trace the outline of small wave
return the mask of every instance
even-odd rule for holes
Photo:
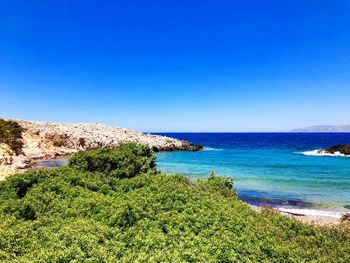
[[[339,152],[329,153],[325,152],[325,151],[320,149],[316,149],[316,150],[300,152],[297,152],[297,154],[302,154],[308,156],[320,156],[337,157],[350,157],[350,155],[346,155]]]
[[[208,147],[204,147],[203,150],[206,151],[221,151],[224,149],[216,148]]]

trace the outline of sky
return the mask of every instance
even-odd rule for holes
[[[0,117],[63,122],[98,122],[150,132],[191,132],[196,131],[229,132],[246,131],[250,132],[283,131],[311,125],[350,123],[350,0],[281,0],[209,1],[202,0],[150,1],[111,1],[83,0],[37,1],[1,0],[0,5]]]

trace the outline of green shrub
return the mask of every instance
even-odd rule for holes
[[[53,142],[53,146],[58,147],[63,147],[65,144],[64,140],[54,140]]]
[[[13,121],[9,121],[2,119],[0,119],[0,143],[4,143],[10,146],[10,147],[17,155],[21,153],[23,144],[22,139],[22,135],[23,129],[17,122]]]
[[[221,194],[222,196],[227,197],[237,197],[236,191],[235,191],[234,187],[234,183],[232,178],[223,176],[215,176],[213,170],[207,180],[199,180],[200,186],[204,188],[205,190],[209,191],[213,191]]]
[[[86,155],[76,154],[74,163],[68,167],[30,171],[0,182],[0,262],[350,262],[350,225],[345,222],[339,226],[323,227],[305,224],[279,214],[270,212],[258,213],[236,198],[235,192],[232,186],[232,180],[212,175],[206,180],[190,181],[181,175],[171,176],[158,173],[153,168],[133,170],[138,176],[123,179],[110,176],[113,172],[124,167],[125,163],[107,173],[101,172],[97,164],[105,165],[103,161],[110,161],[114,164],[118,159],[102,157],[93,151],[95,159],[86,161]],[[122,147],[124,154],[130,157],[132,163],[135,156],[152,158],[141,148],[129,145]],[[90,161],[94,165],[92,170],[88,170]],[[116,149],[109,152],[117,155]],[[138,174],[141,170],[147,172]]]
[[[130,178],[142,173],[149,173],[154,174],[156,171],[156,158],[152,150],[147,146],[132,143],[121,144],[118,148],[110,149],[105,148],[79,152],[73,155],[69,160],[68,166],[82,171],[101,172],[119,178]]]

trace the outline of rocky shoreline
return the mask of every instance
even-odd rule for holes
[[[331,156],[346,157],[350,157],[350,145],[336,145],[326,149],[321,149],[310,151],[303,152],[305,153],[303,154],[314,156]]]
[[[323,151],[326,153],[334,154],[337,153],[343,154],[347,156],[349,156],[350,154],[350,145],[338,145],[331,147]]]
[[[116,127],[100,124],[73,124],[46,122],[42,122],[19,120],[15,120],[24,130],[22,133],[22,139],[23,145],[21,154],[17,155],[13,152],[9,146],[3,143],[0,144],[0,178],[5,175],[17,172],[20,169],[24,169],[30,166],[35,160],[48,158],[51,159],[61,156],[69,155],[81,150],[93,149],[103,147],[109,148],[116,147],[122,143],[133,142],[148,146],[155,151],[198,151],[204,148],[200,145],[194,145],[187,141],[156,135],[142,133],[129,129]]]

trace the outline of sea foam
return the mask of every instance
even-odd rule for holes
[[[205,151],[221,151],[224,149],[219,148],[205,147],[202,149]]]
[[[297,154],[302,154],[308,156],[319,156],[336,157],[350,157],[350,155],[346,155],[339,152],[330,153],[326,152],[325,151],[320,149],[316,149],[316,150],[300,152],[297,152]]]

